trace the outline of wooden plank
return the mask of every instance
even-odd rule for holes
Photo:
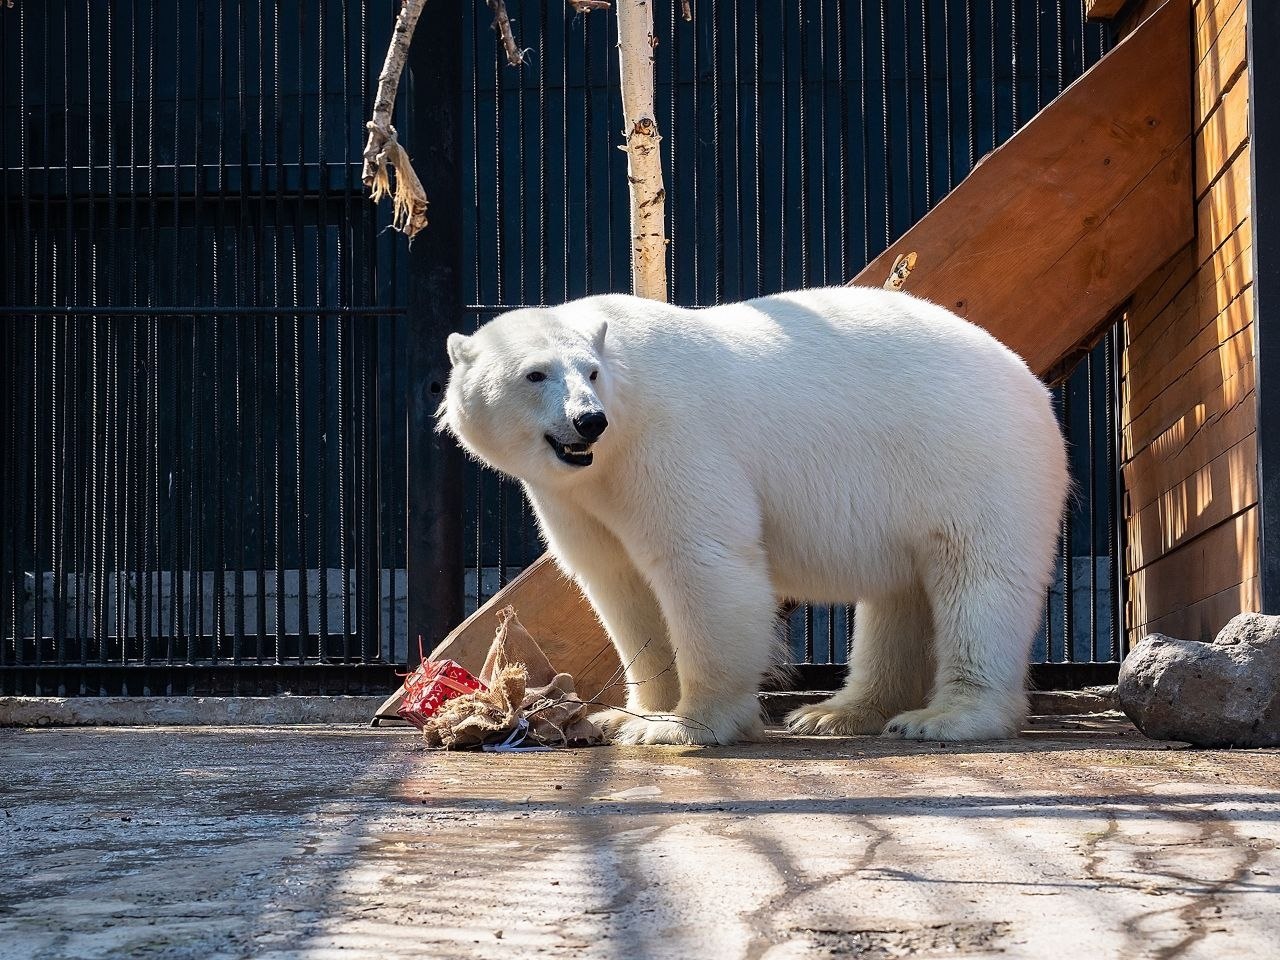
[[[1086,19],[1093,20],[1109,20],[1115,17],[1128,0],[1084,0],[1084,10]]]
[[[1163,494],[1254,432],[1256,428],[1255,396],[1251,388],[1241,398],[1240,402],[1210,417],[1205,404],[1196,404],[1154,443],[1142,448],[1124,467],[1125,492],[1130,516],[1144,509]]]
[[[1250,215],[1251,194],[1251,149],[1247,146],[1232,159],[1226,172],[1219,176],[1196,205],[1197,243],[1197,263],[1204,264],[1222,246]]]
[[[1132,411],[1136,420],[1163,392],[1184,386],[1179,378],[1181,372],[1190,370],[1211,354],[1235,342],[1237,338],[1253,321],[1253,298],[1242,293],[1215,316],[1209,317],[1207,323],[1200,322],[1207,310],[1198,309],[1209,305],[1203,298],[1197,298],[1197,307],[1182,326],[1191,332],[1170,340],[1163,354],[1157,354],[1147,366],[1142,378],[1134,377],[1126,386],[1126,409]],[[1240,362],[1238,357],[1231,355],[1221,357],[1224,372]]]
[[[995,152],[899,241],[869,265],[853,282],[880,286],[898,254],[917,251],[919,265],[905,287],[910,293],[942,303],[983,326],[1027,359],[1031,368],[1044,375],[1088,338],[1145,277],[1169,260],[1193,237],[1192,207],[1193,175],[1190,153],[1190,35],[1187,0],[1168,0],[1138,29]]]
[[[1139,340],[1149,324],[1161,317],[1165,309],[1181,292],[1194,276],[1197,269],[1195,243],[1188,243],[1169,261],[1139,284],[1132,295],[1125,313],[1126,334],[1133,341]]]
[[[1182,545],[1130,576],[1130,611],[1128,622],[1141,625],[1148,624],[1199,601],[1232,588],[1257,575],[1257,532],[1258,510],[1255,506]]]
[[[1163,633],[1167,635],[1207,642],[1212,640],[1231,618],[1242,612],[1255,612],[1261,609],[1260,578],[1253,576],[1210,597],[1199,600],[1147,623],[1139,625],[1129,633],[1131,646],[1148,633]]]
[[[1170,368],[1169,357],[1220,316],[1234,300],[1242,295],[1252,283],[1251,228],[1247,219],[1199,271],[1162,313],[1139,333],[1129,332],[1124,370],[1130,389],[1136,389],[1146,378],[1167,376]]]
[[[1123,428],[1126,451],[1136,452],[1153,442],[1165,442],[1164,436],[1173,432],[1183,416],[1198,404],[1205,408],[1205,419],[1216,416],[1238,403],[1254,386],[1252,355],[1253,351],[1253,327],[1249,325],[1220,345],[1189,369],[1173,373],[1166,388],[1143,409],[1133,415]]]
[[[1196,175],[1196,196],[1200,199],[1244,145],[1249,133],[1248,74],[1246,69],[1236,78],[1197,134],[1195,139]]]
[[[1247,41],[1246,28],[1247,4],[1241,0],[1205,48],[1201,45],[1209,35],[1196,31],[1195,70],[1193,77],[1195,121],[1197,128],[1208,117],[1233,81],[1245,69],[1247,58]]]
[[[1173,550],[1249,507],[1257,503],[1257,462],[1256,433],[1251,433],[1209,463],[1181,477],[1154,501],[1132,515],[1128,521],[1129,552],[1127,560],[1131,572],[1149,565]]]
[[[1197,33],[1195,49],[1201,51],[1208,49],[1232,14],[1243,4],[1246,0],[1196,0],[1194,7],[1194,28]]]

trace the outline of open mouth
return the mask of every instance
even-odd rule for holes
[[[562,443],[547,433],[544,438],[561,461],[572,466],[581,467],[590,465],[593,461],[593,456],[591,452],[591,444],[583,442],[568,444]]]

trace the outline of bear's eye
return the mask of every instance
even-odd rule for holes
[[[530,382],[535,383],[541,382],[545,380],[546,376],[543,372],[537,371],[532,371],[526,375],[526,379]]]
[[[593,382],[597,380],[598,374],[598,370],[593,370],[590,374],[589,379]]]

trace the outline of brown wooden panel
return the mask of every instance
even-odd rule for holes
[[[429,655],[434,659],[450,658],[476,673],[481,668],[497,627],[496,613],[507,605],[514,607],[521,622],[537,641],[557,669],[574,675],[578,692],[586,698],[594,696],[619,666],[616,652],[590,604],[573,583],[565,577],[550,556],[544,554],[449,634]],[[610,692],[609,702],[620,705],[625,698],[625,687]]]
[[[1203,641],[1211,641],[1231,618],[1242,612],[1257,612],[1260,608],[1260,580],[1256,575],[1205,599],[1197,601],[1146,624],[1142,624],[1130,631],[1130,644],[1134,643],[1146,634],[1159,632],[1167,635]]]
[[[1197,33],[1196,49],[1200,51],[1207,50],[1232,14],[1246,0],[1194,0],[1194,22]]]
[[[1197,134],[1195,143],[1196,171],[1196,197],[1201,197],[1227,166],[1229,162],[1245,143],[1249,133],[1248,73],[1246,69],[1236,78]]]
[[[1125,372],[1131,389],[1136,389],[1148,378],[1167,377],[1172,366],[1167,362],[1170,355],[1190,341],[1248,289],[1252,282],[1251,225],[1247,219],[1187,284],[1164,310],[1137,335],[1131,334],[1127,344]],[[1133,315],[1127,313],[1126,322]]]
[[[1182,376],[1211,354],[1230,348],[1220,359],[1224,378],[1244,360],[1237,353],[1246,344],[1238,337],[1253,320],[1253,296],[1242,295],[1237,297],[1220,313],[1201,326],[1202,311],[1198,307],[1209,305],[1205,298],[1197,298],[1197,309],[1190,314],[1178,337],[1171,339],[1166,350],[1149,363],[1142,379],[1135,376],[1126,387],[1127,400],[1135,420],[1161,395],[1175,390],[1186,396],[1185,389],[1192,381],[1184,381]],[[1193,394],[1189,399],[1198,400],[1203,398]],[[1252,349],[1252,335],[1247,346]]]
[[[1196,267],[1196,252],[1194,243],[1188,243],[1169,261],[1143,281],[1134,291],[1125,314],[1125,330],[1130,342],[1140,341],[1145,334],[1146,327],[1162,316],[1164,310],[1180,293],[1195,275]]]
[[[1182,371],[1171,371],[1169,386],[1143,409],[1133,414],[1129,423],[1124,426],[1126,450],[1136,452],[1153,442],[1166,442],[1165,435],[1174,431],[1184,415],[1198,404],[1203,406],[1206,421],[1238,403],[1254,386],[1252,357],[1253,345],[1253,330],[1251,324],[1220,345],[1189,369]]]
[[[1196,30],[1195,70],[1194,79],[1195,95],[1194,99],[1195,121],[1197,127],[1208,117],[1231,83],[1245,67],[1247,54],[1246,35],[1247,4],[1243,0],[1239,0],[1218,32]]]
[[[1140,450],[1124,468],[1125,491],[1131,514],[1144,509],[1161,495],[1254,432],[1256,428],[1255,397],[1251,389],[1243,394],[1239,402],[1211,416],[1205,404],[1196,404],[1155,442]]]
[[[1196,207],[1198,263],[1203,264],[1220,248],[1250,215],[1251,193],[1251,150],[1247,147],[1235,156],[1228,168],[1210,187]]]
[[[1038,374],[1053,369],[1096,330],[1145,277],[1176,254],[1193,237],[1190,101],[1190,25],[1188,0],[1169,0],[1132,34],[972,172],[951,194],[855,279],[855,283],[881,286],[898,254],[916,251],[919,265],[907,283],[907,292],[942,303],[988,329],[1021,355]]]
[[[1257,507],[1250,507],[1240,514],[1188,542],[1130,576],[1130,623],[1141,625],[1148,624],[1199,601],[1230,589],[1257,575]]]
[[[1129,519],[1129,567],[1132,572],[1144,567],[1257,502],[1256,434],[1250,434],[1204,466],[1175,478],[1169,489]]]
[[[1084,9],[1086,18],[1092,20],[1109,20],[1115,17],[1128,0],[1084,0]]]

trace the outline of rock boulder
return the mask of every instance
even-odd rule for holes
[[[1183,640],[1157,634],[1149,635],[1133,648],[1121,667],[1116,693],[1121,708],[1142,732],[1152,738],[1185,741],[1203,747],[1255,747],[1280,745],[1280,617],[1249,613],[1234,617],[1211,643]]]

